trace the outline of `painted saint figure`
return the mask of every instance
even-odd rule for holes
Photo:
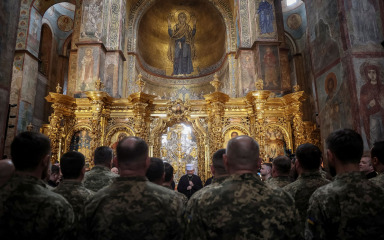
[[[196,32],[196,20],[193,16],[191,19],[193,24],[193,28],[189,25],[187,21],[187,17],[186,13],[182,12],[178,14],[178,23],[174,25],[172,30],[171,23],[171,16],[169,16],[168,21],[168,31],[170,38],[169,48],[168,53],[168,57],[173,63],[173,75],[183,75],[190,74],[194,71],[192,61],[195,57],[194,36]]]
[[[377,141],[381,140],[384,133],[384,127],[383,123],[384,115],[384,95],[382,91],[384,89],[382,84],[379,78],[379,68],[374,65],[366,65],[363,70],[363,78],[365,78],[367,82],[361,87],[360,94],[360,112],[362,113],[363,123],[364,129],[367,137],[368,145],[371,146]]]
[[[274,14],[273,6],[268,2],[264,0],[261,2],[260,2],[257,12],[259,15],[259,22],[261,33],[261,34],[265,34],[274,32],[273,26]]]
[[[81,89],[83,91],[90,90],[93,80],[93,69],[94,65],[93,54],[93,50],[91,49],[86,49],[85,51],[85,55],[81,62],[82,66],[81,75],[81,79],[83,83],[82,82]]]
[[[267,47],[266,50],[265,55],[264,53],[263,59],[265,71],[265,82],[267,87],[278,87],[278,82],[277,63],[277,59],[273,52],[271,47]]]

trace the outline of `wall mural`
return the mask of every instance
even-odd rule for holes
[[[98,75],[98,68],[97,64],[99,61],[99,57],[98,53],[97,48],[80,48],[78,52],[79,54],[78,61],[78,79],[76,89],[76,91],[87,91],[94,90],[95,88],[95,82],[97,81]]]
[[[31,104],[27,102],[23,101],[20,101],[19,114],[18,113],[19,118],[17,126],[17,134],[18,134],[27,130],[27,126],[31,123],[32,123],[33,117],[33,108]]]
[[[269,0],[259,0],[255,2],[256,6],[255,16],[254,17],[254,21],[256,24],[256,39],[276,39],[277,37],[277,29],[276,24],[275,9],[273,1]]]
[[[264,89],[269,90],[277,90],[281,89],[280,68],[278,51],[278,47],[276,46],[261,46],[259,47],[261,67],[262,78],[264,81]]]
[[[377,61],[369,61],[360,59],[355,61],[354,65],[356,70],[357,84],[357,91],[359,98],[359,108],[362,126],[362,133],[366,138],[366,148],[371,148],[374,142],[383,140],[384,132],[384,87],[383,83],[384,77],[384,73],[383,69],[384,63],[384,59],[377,59]]]
[[[85,130],[83,130],[75,132],[71,138],[70,146],[69,147],[69,151],[76,151],[81,153],[85,156],[86,162],[90,162],[92,155],[92,153],[90,149],[91,147],[91,140],[92,140],[90,136],[89,131]]]
[[[173,64],[173,70],[172,75],[177,76],[190,74],[194,72],[192,61],[196,58],[196,53],[194,43],[194,37],[196,33],[196,20],[195,16],[187,11],[180,10],[175,13],[168,16],[168,33],[170,37],[168,52],[168,58]],[[175,21],[175,14],[177,17],[178,22],[172,26],[171,25],[172,21]]]
[[[41,35],[42,17],[35,8],[31,7],[30,21],[30,25],[29,29],[28,42],[27,49],[31,51],[35,56],[38,56],[40,39]]]

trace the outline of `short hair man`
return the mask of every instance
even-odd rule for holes
[[[163,186],[168,188],[172,190],[175,190],[175,184],[173,180],[174,169],[173,169],[172,165],[167,162],[164,162],[164,170],[165,172]]]
[[[150,160],[150,165],[147,171],[146,176],[150,182],[152,182],[158,185],[163,186],[164,181],[165,177],[165,166],[163,160],[156,158],[151,157]],[[168,187],[166,188],[170,189],[173,193],[173,194],[176,193],[179,197],[183,203],[183,207],[185,207],[188,201],[188,198],[183,194],[173,190]]]
[[[270,163],[262,163],[260,171],[261,178],[263,182],[264,182],[271,178],[272,176],[272,164]]]
[[[94,155],[94,162],[95,166],[89,171],[85,173],[84,182],[84,186],[92,191],[96,192],[105,187],[110,185],[113,181],[118,175],[110,171],[113,157],[113,151],[110,147],[102,146],[97,148],[96,149]]]
[[[208,186],[204,194],[199,194],[191,198],[187,210],[186,215],[188,219],[186,235],[188,239],[295,239],[298,235],[297,221],[298,213],[294,206],[294,201],[290,195],[280,189],[272,189],[266,186],[261,181],[257,173],[260,166],[259,153],[259,145],[255,140],[248,136],[241,136],[231,139],[228,143],[226,153],[223,157],[226,168],[230,176],[220,184],[213,187]]]
[[[4,239],[27,239],[32,237],[36,239],[63,239],[72,226],[74,218],[72,207],[61,195],[54,193],[48,189],[42,180],[46,177],[50,159],[50,142],[48,138],[40,133],[30,132],[23,132],[16,136],[11,145],[11,152],[12,160],[16,169],[15,173],[9,180],[0,190],[0,236]]]
[[[289,178],[291,167],[291,161],[288,157],[284,156],[278,156],[273,160],[272,165],[272,178],[271,178],[267,181],[267,185],[273,188],[281,188],[291,183],[292,181],[290,177]]]
[[[12,160],[8,159],[2,159],[4,160],[0,160],[0,187],[4,185],[11,177],[13,174],[15,170],[15,168],[13,164]]]
[[[213,183],[220,183],[225,180],[225,179],[228,175],[228,173],[225,168],[223,160],[223,155],[225,154],[226,150],[227,149],[220,149],[213,154],[212,165],[210,166],[213,177],[210,178],[211,180],[209,184],[207,184],[208,179],[203,187],[205,187]]]
[[[111,167],[111,172],[117,174],[118,175],[119,174],[118,169],[117,167],[113,167],[112,169]]]
[[[115,180],[110,186],[97,192],[93,198],[85,208],[86,220],[90,239],[124,239],[128,236],[132,239],[182,239],[183,235],[183,228],[182,219],[183,209],[181,201],[174,192],[148,181],[146,177],[146,173],[150,163],[150,159],[148,155],[148,146],[142,138],[134,137],[127,137],[118,143],[116,150],[117,156],[117,161],[120,172],[120,177]]]
[[[68,202],[72,205],[75,216],[75,220],[74,225],[77,228],[74,232],[73,238],[78,238],[78,236],[83,230],[83,226],[84,210],[85,204],[94,194],[94,192],[84,187],[82,181],[84,177],[85,171],[85,158],[83,154],[79,152],[67,152],[61,157],[60,161],[61,169],[63,176],[63,181],[52,191],[61,195],[68,200]]]
[[[373,178],[377,176],[377,174],[374,169],[372,165],[371,159],[371,155],[370,152],[365,152],[367,153],[364,153],[360,161],[359,165],[360,171],[364,173],[366,175],[367,179],[369,179]]]
[[[375,142],[371,150],[372,164],[376,172],[378,172],[378,174],[376,177],[369,179],[377,185],[384,188],[384,141]]]
[[[189,199],[192,195],[203,187],[202,181],[201,181],[200,177],[194,174],[195,170],[193,164],[186,164],[186,171],[187,173],[180,178],[178,185],[177,190],[182,193]]]
[[[316,146],[310,143],[306,143],[299,146],[296,151],[296,157],[295,166],[296,170],[299,175],[298,179],[282,188],[286,191],[295,199],[295,204],[300,214],[303,232],[304,232],[304,225],[307,215],[308,203],[311,196],[316,189],[330,182],[329,180],[323,178],[320,173],[319,168],[321,164],[322,160],[322,153],[320,149]]]
[[[384,206],[381,201],[384,199],[384,190],[367,179],[363,173],[359,171],[359,163],[363,153],[363,141],[360,135],[352,130],[348,129],[340,129],[330,134],[326,140],[328,162],[331,172],[337,174],[334,181],[317,189],[310,198],[308,211],[307,213],[308,217],[305,234],[307,239],[384,239]]]

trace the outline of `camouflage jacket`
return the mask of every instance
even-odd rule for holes
[[[305,239],[384,239],[384,206],[383,202],[384,196],[384,190],[370,181],[360,172],[351,172],[337,175],[334,181],[317,189],[310,198],[308,212],[308,218],[306,224]]]
[[[187,208],[186,215],[187,226],[186,235],[187,239],[296,239],[299,233],[298,222],[298,213],[295,208],[293,198],[287,193],[279,189],[272,189],[268,187],[262,182],[257,174],[246,173],[248,174],[232,175],[220,184],[213,184],[201,194],[195,195],[191,198]]]
[[[146,177],[119,177],[107,188],[100,190],[86,206],[85,211],[87,228],[89,233],[89,239],[126,239],[129,235],[129,239],[182,239],[184,231],[182,217],[184,208],[180,198],[177,196],[176,192],[150,182]]]
[[[280,177],[275,177],[269,178],[266,182],[267,185],[272,188],[281,188],[293,182],[289,176],[278,176]]]
[[[96,192],[105,187],[110,185],[113,181],[116,178],[120,176],[116,174],[111,172],[107,167],[99,166],[94,166],[91,170],[85,173],[85,176],[83,181],[85,188],[86,188],[92,191]]]
[[[377,185],[383,188],[384,188],[384,173],[379,173],[376,177],[369,179],[371,181]]]
[[[43,181],[34,177],[15,174],[5,185],[0,188],[0,235],[2,240],[9,239],[64,239],[67,234],[71,231],[74,219],[74,215],[71,205],[60,195],[53,192],[48,189]]]
[[[92,191],[84,187],[82,183],[77,181],[71,180],[63,180],[53,191],[63,196],[72,205],[75,216],[75,224],[80,221],[83,216],[84,208],[86,203],[95,193]]]
[[[299,212],[301,218],[302,232],[304,234],[305,221],[307,217],[307,212],[309,200],[314,191],[318,188],[326,184],[330,183],[330,181],[322,177],[320,172],[318,170],[317,172],[303,173],[299,176],[297,180],[283,187],[283,190],[287,191],[294,199],[296,208]]]

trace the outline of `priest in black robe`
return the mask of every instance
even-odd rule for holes
[[[182,176],[179,181],[178,186],[177,188],[178,192],[182,193],[187,196],[188,199],[196,192],[203,187],[202,181],[201,181],[200,177],[194,174],[195,169],[193,164],[187,164],[186,166],[187,174]]]

